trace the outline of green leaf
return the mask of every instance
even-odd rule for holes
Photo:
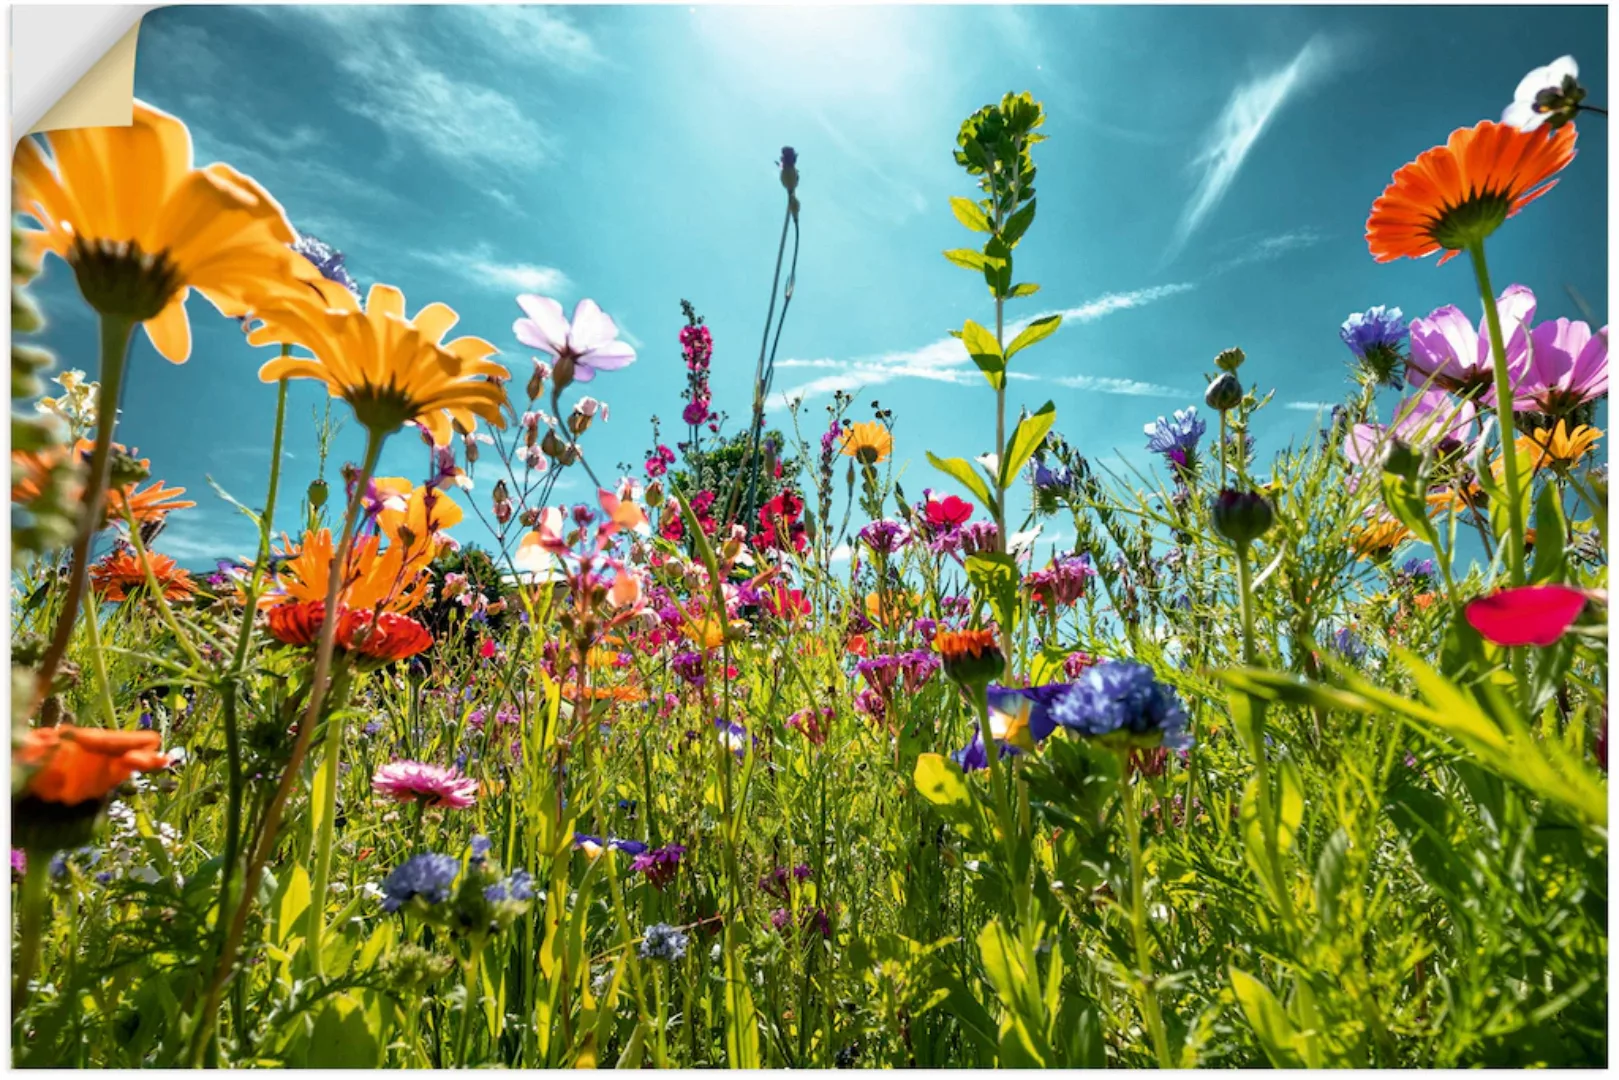
[[[1034,295],[1039,291],[1040,285],[1033,283],[1021,283],[1013,286],[1007,295],[1007,299],[1012,299],[1021,298]]]
[[[1012,270],[1011,248],[998,237],[992,236],[985,246],[984,253],[986,260],[983,270],[985,282],[994,297],[1004,298],[1010,290]]]
[[[958,221],[971,230],[982,233],[989,233],[993,231],[991,224],[983,211],[975,201],[962,197],[951,197],[950,202],[951,208]]]
[[[1305,1064],[1294,1049],[1297,1033],[1274,994],[1260,980],[1232,966],[1229,970],[1233,991],[1271,1064],[1278,1068],[1302,1068]]]
[[[952,249],[943,252],[944,256],[955,265],[972,270],[981,271],[986,268],[988,261],[981,252],[971,249]]]
[[[959,336],[977,367],[984,373],[992,388],[999,390],[1004,384],[1005,361],[995,336],[985,327],[972,320],[966,320]]]
[[[992,517],[996,514],[995,500],[984,477],[967,461],[961,458],[941,459],[928,451],[927,456],[933,466],[961,483],[979,502]]]
[[[1545,584],[1557,582],[1562,575],[1567,541],[1561,507],[1558,501],[1560,493],[1557,485],[1549,483],[1543,486],[1535,503],[1534,524],[1535,539],[1530,584]]]
[[[1015,247],[1034,219],[1036,210],[1036,203],[1034,199],[1030,199],[1026,204],[1009,218],[1000,233],[1002,240],[1010,247]]]
[[[341,993],[330,997],[315,1019],[309,1042],[306,1064],[308,1068],[348,1069],[375,1069],[381,1067],[382,1057],[377,1032],[373,1031],[365,1010],[353,994]]]
[[[275,943],[285,946],[296,928],[299,920],[311,905],[311,887],[308,874],[301,865],[294,865],[283,881],[274,905],[275,917]]]
[[[986,925],[978,936],[978,944],[986,975],[995,988],[1004,1010],[1001,1032],[1002,1065],[1010,1065],[1005,1056],[1009,1049],[1020,1065],[1027,1067],[1044,1067],[1050,1063],[1051,1051],[1044,1034],[1046,1026],[1035,958],[1020,938],[1008,931],[1001,921],[997,920]]]
[[[970,556],[966,561],[967,577],[981,597],[989,603],[1001,628],[1017,625],[1020,576],[1016,561],[1011,555],[987,552]]]
[[[1059,314],[1054,314],[1033,320],[1020,332],[1006,348],[1005,355],[1007,360],[1020,351],[1050,336],[1060,327],[1063,317]]]
[[[1336,925],[1340,895],[1344,882],[1346,857],[1350,846],[1350,837],[1343,827],[1338,827],[1324,845],[1318,858],[1314,882],[1314,887],[1321,928],[1325,932],[1330,933]]]
[[[999,485],[1003,490],[1010,487],[1023,467],[1027,464],[1054,424],[1056,417],[1054,404],[1048,400],[1036,413],[1022,419],[1013,432],[1001,457]]]

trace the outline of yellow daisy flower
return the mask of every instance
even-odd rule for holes
[[[1544,463],[1560,469],[1575,468],[1603,435],[1598,429],[1588,425],[1580,425],[1570,432],[1565,421],[1560,419],[1553,430],[1542,429],[1532,432],[1532,443],[1541,451]]]
[[[886,460],[893,451],[893,437],[886,426],[873,421],[854,423],[844,431],[841,447],[841,454],[855,458],[863,464],[872,465]]]

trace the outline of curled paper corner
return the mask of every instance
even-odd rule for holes
[[[140,26],[150,7],[117,5],[21,5],[12,8],[13,105],[12,128],[14,141],[28,134],[75,128],[129,125],[133,120],[134,77]]]

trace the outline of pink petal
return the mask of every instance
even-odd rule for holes
[[[607,371],[617,370],[627,366],[635,361],[636,355],[633,348],[625,342],[613,341],[592,349],[582,356],[580,362],[581,366],[587,365],[598,370]]]
[[[527,346],[544,352],[554,358],[559,356],[561,347],[551,342],[537,323],[529,319],[517,319],[513,325],[513,332],[518,341]]]
[[[1466,620],[1485,638],[1495,644],[1505,646],[1537,645],[1543,647],[1553,645],[1573,623],[1585,606],[1586,596],[1580,591],[1560,585],[1538,585],[1505,590],[1470,602],[1465,609]]]

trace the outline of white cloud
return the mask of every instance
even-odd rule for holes
[[[903,378],[914,378],[960,385],[973,385],[982,379],[959,340],[948,336],[919,348],[848,361],[832,359],[787,359],[776,362],[776,369],[821,369],[830,373],[772,395],[768,405],[771,410],[782,408],[793,398],[804,400],[840,390],[868,389]],[[1065,326],[1093,322],[1115,312],[1137,307],[1195,288],[1192,283],[1174,283],[1121,293],[1109,293],[1078,306],[1044,314],[1062,314]],[[1038,315],[1009,324],[1004,333],[1008,341],[1031,322],[1046,315]],[[1034,378],[1024,373],[1012,372],[1011,378]]]
[[[482,22],[484,30],[492,30],[500,39],[505,51],[546,63],[547,67],[577,70],[593,67],[603,60],[591,37],[558,9],[520,4],[478,4],[456,10]]]
[[[851,558],[853,554],[853,548],[847,543],[841,543],[835,547],[829,555],[829,562],[834,563],[839,563],[848,562]]]
[[[1282,407],[1287,410],[1315,413],[1323,411],[1329,411],[1335,407],[1334,403],[1329,402],[1295,401],[1285,403]]]
[[[1292,252],[1315,246],[1326,239],[1326,234],[1309,226],[1279,234],[1241,241],[1230,246],[1238,252],[1217,264],[1212,272],[1219,274],[1246,265],[1274,260]]]
[[[1197,186],[1182,212],[1168,256],[1172,258],[1224,198],[1253,147],[1287,101],[1321,79],[1330,68],[1333,50],[1321,36],[1312,37],[1284,67],[1239,84],[1205,138],[1191,165],[1199,174]]]
[[[1184,399],[1192,396],[1188,392],[1164,385],[1124,378],[1081,375],[1061,377],[1053,380],[1057,384],[1073,389],[1114,395]]]
[[[484,164],[512,168],[537,165],[550,156],[553,139],[510,97],[435,66],[416,45],[434,36],[422,33],[431,9],[414,5],[391,8],[363,5],[334,5],[285,9],[328,23],[335,65],[352,78],[351,93],[339,97],[340,104],[392,134],[413,141],[459,170]],[[465,56],[460,56],[454,70],[477,69]]]
[[[415,258],[455,274],[472,284],[492,291],[505,293],[532,292],[553,296],[566,291],[571,284],[563,270],[543,265],[520,262],[504,262],[496,259],[492,247],[487,244],[479,244],[468,250],[458,250],[438,252],[411,252]]]

